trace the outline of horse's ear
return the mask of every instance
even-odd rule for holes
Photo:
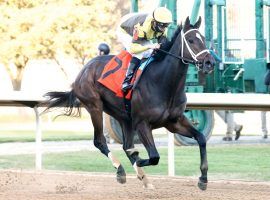
[[[201,23],[201,15],[198,20],[194,25],[195,26],[193,27],[198,29],[200,27]]]
[[[184,27],[184,31],[185,30],[189,29],[190,25],[190,20],[188,16],[185,21]]]

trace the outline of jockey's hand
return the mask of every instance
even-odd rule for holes
[[[150,44],[148,47],[151,49],[159,49],[160,48],[160,44],[156,43],[154,44]]]

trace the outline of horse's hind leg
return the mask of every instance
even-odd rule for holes
[[[195,129],[189,121],[184,115],[180,116],[176,121],[168,122],[169,123],[165,126],[170,132],[180,134],[187,137],[194,138],[198,143],[200,149],[200,153],[201,163],[200,162],[201,177],[199,178],[198,187],[202,190],[206,190],[208,181],[207,178],[208,164],[207,159],[206,144],[206,140],[204,135],[200,132]]]
[[[117,174],[116,172],[117,177],[117,181],[120,183],[125,183],[126,181],[126,175],[125,171],[123,167],[117,158],[112,154],[108,148],[106,141],[106,139],[103,133],[103,122],[102,107],[102,103],[97,103],[96,105],[90,104],[92,105],[85,105],[87,110],[90,114],[91,116],[92,122],[94,129],[94,144],[96,148],[97,148],[105,155],[110,159],[113,165],[117,170]]]
[[[134,144],[134,136],[135,132],[132,128],[131,122],[122,122],[119,124],[121,124],[123,132],[123,148],[133,167],[134,168],[137,175],[138,179],[142,181],[143,185],[143,187],[149,189],[153,189],[154,187],[150,182],[147,177],[142,167],[138,167],[136,163],[136,161],[140,160],[139,153],[137,149],[135,149]]]

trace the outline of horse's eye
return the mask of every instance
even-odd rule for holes
[[[194,41],[191,39],[189,39],[188,42],[192,44]]]

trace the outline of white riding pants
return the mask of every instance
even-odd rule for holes
[[[226,136],[231,137],[232,137],[233,133],[233,131],[237,131],[236,130],[237,125],[234,120],[234,115],[231,111],[217,110],[216,111],[216,112],[227,125],[227,129]]]
[[[261,125],[263,136],[266,135],[267,135],[268,132],[266,122],[266,111],[261,111]]]

